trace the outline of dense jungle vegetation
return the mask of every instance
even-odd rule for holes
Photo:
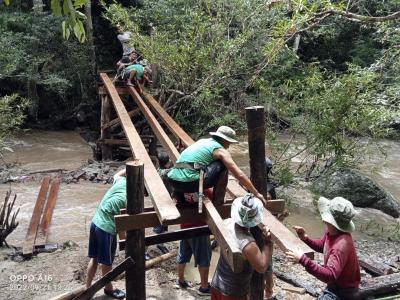
[[[292,136],[302,135],[306,142],[297,151],[303,153],[304,160],[297,171],[309,179],[332,167],[356,163],[359,137],[398,137],[400,118],[400,6],[398,0],[267,0],[161,0],[119,1],[96,4],[93,20],[93,30],[86,28],[86,35],[82,36],[82,25],[67,30],[64,24],[71,24],[71,15],[54,9],[54,3],[75,3],[80,18],[84,23],[88,16],[82,7],[88,1],[36,1],[29,5],[13,0],[10,6],[0,5],[0,95],[18,94],[14,99],[29,99],[28,119],[33,123],[49,119],[65,125],[82,106],[98,109],[95,93],[95,63],[99,69],[113,68],[121,53],[116,38],[118,31],[129,31],[133,33],[132,43],[153,66],[155,83],[152,87],[152,92],[170,113],[189,131],[199,136],[224,123],[239,129],[245,129],[244,107],[252,105],[264,105],[267,111],[269,141],[283,179],[290,180],[292,174],[288,167],[291,155],[286,144],[279,144],[275,137],[283,129],[289,129]]]

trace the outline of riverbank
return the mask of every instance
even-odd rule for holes
[[[87,245],[79,245],[70,241],[64,243],[61,248],[52,253],[40,253],[29,260],[23,260],[18,254],[19,249],[4,248],[0,249],[0,261],[1,269],[0,286],[2,290],[2,299],[18,299],[47,300],[54,296],[76,289],[84,284],[86,268],[88,262],[87,253]],[[193,287],[187,290],[176,290],[174,284],[176,279],[175,264],[174,258],[146,271],[146,285],[147,299],[174,299],[197,300],[207,298],[196,295],[197,281]],[[356,241],[357,249],[367,252],[375,259],[383,259],[387,262],[391,262],[392,266],[400,269],[400,259],[396,250],[400,248],[400,242],[383,240],[375,241],[365,241]],[[308,274],[302,266],[288,261],[280,250],[275,247],[273,256],[274,270],[293,275],[300,281],[306,283],[318,293],[322,291],[324,284]],[[314,299],[309,294],[302,295],[285,291],[286,283],[275,277],[274,293],[279,295],[278,299]],[[148,251],[153,258],[162,254],[156,246],[149,246]],[[119,280],[114,283],[118,288],[125,289],[125,280]],[[124,259],[124,252],[117,252],[116,264]],[[178,242],[165,244],[171,250],[177,249]],[[107,299],[100,290],[93,299]],[[362,270],[362,280],[372,277]],[[323,258],[321,254],[317,254],[316,259],[321,263]],[[210,269],[210,280],[214,271],[215,265]],[[218,256],[218,248],[213,251],[213,256]]]
[[[0,250],[0,286],[4,292],[1,299],[49,299],[53,296],[77,288],[83,284],[87,262],[87,252],[88,228],[98,202],[109,187],[109,181],[119,164],[104,164],[91,161],[92,152],[89,146],[74,132],[40,132],[28,133],[15,143],[15,152],[8,155],[5,159],[9,166],[4,170],[11,179],[5,184],[0,184],[0,198],[11,187],[12,191],[18,194],[16,206],[21,208],[18,218],[20,224],[7,240],[12,245],[16,246],[17,250],[4,248]],[[74,241],[52,253],[40,253],[29,260],[23,260],[16,254],[25,237],[42,176],[49,174],[53,176],[62,175],[62,181],[50,228],[49,242],[61,245],[68,240]],[[378,260],[382,258],[384,262],[391,264],[395,268],[400,268],[396,251],[400,247],[399,221],[374,209],[356,209],[359,213],[356,218],[357,229],[354,235],[357,247]],[[314,198],[305,182],[278,189],[278,196],[286,199],[290,215],[284,222],[290,229],[292,225],[303,225],[311,236],[318,237],[323,231],[323,226],[315,209]],[[174,283],[176,279],[175,260],[172,259],[146,272],[146,279],[148,299],[204,299],[197,296],[195,288],[184,291],[174,289]],[[276,270],[293,275],[310,284],[320,292],[324,285],[306,273],[302,267],[287,261],[280,249],[275,249],[274,264]],[[248,172],[247,143],[241,143],[229,149],[241,168]],[[312,299],[309,295],[290,294],[282,289],[285,284],[277,278],[275,292],[282,295],[281,299]],[[188,280],[199,282],[197,270],[191,265],[186,269]],[[212,266],[210,272],[210,280],[214,271],[218,255],[218,249],[213,254]],[[149,253],[154,257],[161,254],[157,247],[149,247]],[[390,182],[394,183],[397,175],[389,169],[387,173],[391,174]],[[19,275],[31,276],[32,281],[21,281]],[[124,289],[124,280],[116,281],[117,286]],[[177,243],[169,243],[168,247],[172,250],[177,248]],[[124,253],[120,251],[117,261],[124,259]],[[106,299],[100,292],[95,299]],[[363,279],[370,277],[363,271]],[[317,260],[322,261],[322,255],[317,255]],[[152,205],[147,199],[146,206]],[[146,229],[149,234],[152,229]]]

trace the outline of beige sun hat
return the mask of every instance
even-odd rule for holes
[[[254,227],[262,223],[263,215],[263,209],[264,207],[260,199],[256,198],[253,194],[248,193],[245,196],[236,198],[232,203],[231,212],[231,217],[235,223],[243,227],[248,228]]]
[[[341,197],[336,197],[331,200],[324,197],[320,197],[318,202],[318,206],[321,216],[322,220],[332,225],[339,230],[343,232],[351,232],[355,230],[355,226],[352,220],[356,213],[353,206],[351,202]]]
[[[236,132],[231,128],[227,126],[220,126],[217,130],[216,132],[210,132],[210,135],[213,136],[217,136],[231,143],[238,143],[238,141],[236,139]]]

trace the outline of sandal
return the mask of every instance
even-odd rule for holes
[[[115,288],[117,289],[110,290],[112,291],[104,289],[104,294],[112,298],[117,299],[124,299],[126,295],[125,294],[122,290]]]
[[[185,281],[180,281],[179,278],[176,282],[175,286],[174,287],[178,289],[182,288],[183,289],[189,288],[193,287],[193,284],[189,281],[183,280]]]

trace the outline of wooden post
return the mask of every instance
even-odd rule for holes
[[[129,268],[126,272],[126,300],[146,300],[145,285],[145,238],[144,229],[133,230],[127,231],[126,238],[126,257],[131,257],[135,262],[135,268]],[[144,165],[139,160],[135,160],[126,164],[127,188],[127,214],[133,214],[142,213],[144,209]]]
[[[111,109],[110,100],[108,96],[109,95],[100,95],[101,99],[101,134],[100,139],[103,141],[110,138],[110,133],[108,127],[104,126],[109,123],[111,118],[110,117],[110,107]],[[110,146],[108,144],[102,143],[101,148],[102,155],[102,159],[103,161],[112,160],[112,150]]]
[[[264,195],[266,194],[265,187],[266,180],[265,165],[265,122],[264,107],[262,106],[246,107],[246,116],[248,131],[249,158],[250,160],[250,179],[258,191]],[[250,299],[255,300],[260,300],[264,299],[264,275],[254,271],[253,272],[250,289]],[[261,231],[257,226],[250,229],[252,234],[255,238],[257,243],[261,251],[263,248],[263,240]]]

